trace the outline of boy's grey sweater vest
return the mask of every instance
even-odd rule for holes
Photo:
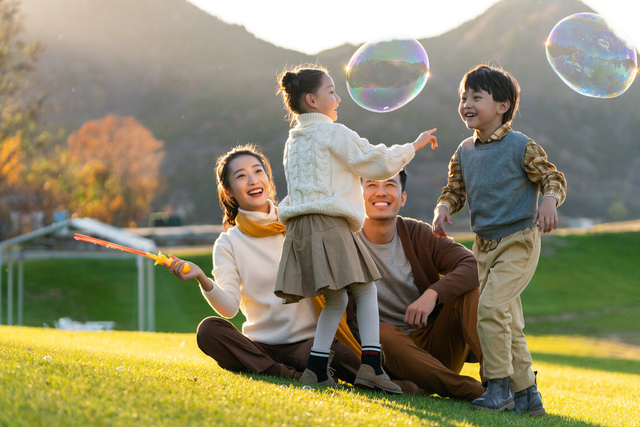
[[[531,139],[519,132],[511,131],[500,140],[485,144],[475,144],[472,137],[464,141],[458,146],[457,155],[467,193],[467,200],[471,216],[471,229],[482,239],[493,240],[533,226],[533,220],[538,204],[539,186],[528,178],[524,166],[524,157],[527,143]]]

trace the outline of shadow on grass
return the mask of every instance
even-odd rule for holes
[[[622,373],[640,375],[640,361],[621,359],[563,355],[544,353],[532,352],[534,361],[562,365],[579,368],[591,369],[601,371]]]
[[[400,410],[423,421],[431,422],[435,425],[449,427],[464,425],[500,426],[551,426],[574,427],[600,427],[601,425],[578,420],[563,416],[549,414],[540,417],[536,417],[519,414],[510,411],[500,413],[472,410],[468,402],[456,401],[436,396],[418,396],[410,398],[411,402],[406,404],[404,408],[387,402],[380,402],[391,409]]]
[[[469,402],[453,400],[436,396],[404,396],[392,397],[386,396],[387,400],[379,402],[382,406],[386,406],[397,411],[401,411],[407,414],[434,425],[449,427],[464,425],[499,426],[551,426],[574,427],[599,427],[602,425],[582,421],[563,416],[547,414],[541,417],[534,417],[515,413],[511,411],[499,413],[494,413],[486,411],[480,411],[471,409]],[[381,396],[374,392],[364,392],[372,397]]]
[[[457,427],[461,425],[502,426],[547,426],[578,427],[600,427],[601,425],[573,419],[563,416],[548,414],[542,417],[532,417],[511,412],[495,413],[472,410],[468,402],[454,400],[437,396],[413,395],[391,395],[380,392],[364,390],[347,385],[333,389],[317,385],[309,386],[294,380],[257,374],[240,373],[236,373],[252,379],[286,387],[302,389],[306,387],[310,387],[319,392],[334,390],[338,392],[357,393],[364,398],[368,398],[391,411],[401,411],[408,415],[416,417],[427,425],[436,425],[446,427]]]

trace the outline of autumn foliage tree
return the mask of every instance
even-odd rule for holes
[[[7,236],[6,228],[9,212],[24,212],[33,208],[32,204],[38,199],[33,188],[41,184],[34,181],[30,169],[32,165],[39,164],[48,153],[46,145],[53,140],[37,130],[37,120],[45,94],[34,89],[35,81],[33,74],[37,58],[42,49],[38,42],[26,43],[19,38],[23,29],[19,8],[20,3],[16,0],[0,0],[0,239]]]
[[[68,194],[68,209],[76,215],[91,217],[116,226],[132,226],[144,221],[150,210],[151,203],[159,186],[160,165],[164,155],[163,142],[156,139],[153,134],[133,117],[123,117],[111,114],[102,119],[89,121],[68,137],[66,153],[61,153],[61,161],[68,166],[65,175],[57,182],[55,192]]]

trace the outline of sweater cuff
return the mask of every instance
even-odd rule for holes
[[[205,291],[201,286],[200,288],[203,295],[208,298],[213,297],[215,297],[216,293],[221,289],[219,287],[211,278],[207,277],[209,281],[210,281],[212,285],[212,289],[209,291]]]

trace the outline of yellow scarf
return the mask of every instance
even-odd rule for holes
[[[266,225],[260,224],[250,219],[239,211],[236,217],[236,224],[243,233],[253,237],[266,237],[280,233],[284,233],[287,228],[278,221]],[[277,209],[276,214],[277,216]]]
[[[278,221],[266,225],[260,224],[250,219],[245,215],[238,211],[236,218],[236,224],[243,233],[252,237],[265,237],[285,232],[286,227]],[[336,338],[341,342],[353,350],[356,355],[361,356],[361,347],[351,332],[347,324],[346,311],[340,321],[338,329],[336,333]],[[324,297],[319,296],[310,298],[319,316],[325,304]]]

